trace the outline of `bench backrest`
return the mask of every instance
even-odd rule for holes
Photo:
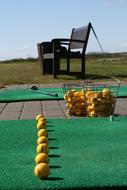
[[[70,42],[70,46],[69,49],[77,49],[81,48],[86,49],[87,44],[90,32],[91,27],[91,23],[90,23],[86,26],[85,26],[77,28],[73,28],[72,30],[71,39],[74,40],[80,40],[84,41],[84,43],[76,42]]]

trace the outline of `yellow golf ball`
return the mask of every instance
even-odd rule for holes
[[[42,152],[47,153],[48,153],[48,149],[49,151],[48,147],[48,143],[41,143],[37,146],[36,150],[38,154],[40,153],[44,153]]]
[[[46,129],[42,128],[44,129],[40,129],[38,132],[38,137],[44,136],[48,137],[48,133]]]
[[[41,163],[37,164],[34,170],[35,177],[36,176],[40,178],[47,178],[49,176],[50,172],[50,171],[49,167],[47,163]]]
[[[37,128],[40,129],[46,128],[46,125],[43,121],[39,120],[37,124]]]
[[[36,121],[37,121],[44,116],[41,115],[43,114],[38,114],[36,117]]]
[[[36,164],[46,162],[44,163],[48,163],[48,154],[46,153],[41,153],[37,154],[35,158],[35,162]]]
[[[46,136],[40,136],[37,140],[37,144],[46,143],[48,143],[48,140]]]

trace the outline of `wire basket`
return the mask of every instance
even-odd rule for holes
[[[86,111],[85,107],[86,105],[85,98],[84,83],[77,84],[73,83],[69,84],[71,83],[65,83],[67,84],[63,84],[63,88],[64,92],[65,93],[64,98],[66,102],[67,114],[71,115],[80,116],[84,116],[86,115]]]
[[[117,97],[120,85],[120,81],[119,80],[112,77],[116,83],[116,84],[111,85],[109,84],[96,84],[89,80],[85,81],[84,81],[81,83],[75,84],[77,83],[69,83],[63,84],[64,95],[65,103],[66,101],[67,114],[77,116],[99,117],[106,117],[114,114],[114,112],[116,104]]]

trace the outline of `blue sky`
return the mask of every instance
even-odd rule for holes
[[[127,52],[127,26],[126,22],[127,16],[127,0],[0,0],[0,60],[18,58],[38,57],[36,44],[39,42],[48,41],[54,38],[69,38],[73,27],[78,27],[86,25],[91,22],[96,33],[103,48],[107,52]],[[99,47],[91,31],[89,42],[88,43],[87,52],[94,51],[100,51]]]

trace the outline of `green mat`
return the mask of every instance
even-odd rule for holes
[[[39,91],[46,92],[54,94],[58,94],[58,97],[52,96],[47,95],[35,92],[28,89],[5,89],[0,90],[0,102],[10,102],[23,101],[40,100],[58,100],[63,99],[64,94],[63,93],[63,89],[61,88],[40,88]]]
[[[127,86],[120,86],[118,96],[116,97],[121,98],[126,98],[127,96]]]
[[[52,93],[53,94],[58,94],[58,97],[55,97],[39,93],[30,91],[29,89],[4,89],[0,90],[0,102],[10,102],[23,101],[40,100],[62,100],[64,96],[64,93],[62,88],[40,88],[39,91]],[[126,98],[127,96],[127,86],[121,86],[117,97],[120,98]]]
[[[108,118],[96,118],[64,119],[48,119],[47,128],[49,135],[49,163],[51,174],[46,180],[41,180],[34,176],[34,169],[35,165],[34,161],[36,154],[36,148],[37,132],[35,120],[4,121],[0,121],[0,132],[1,136],[0,141],[0,189],[78,189],[97,188],[112,187],[112,189],[119,188],[123,189],[123,187],[127,188],[127,125],[126,127],[127,117],[115,117],[112,123]]]

